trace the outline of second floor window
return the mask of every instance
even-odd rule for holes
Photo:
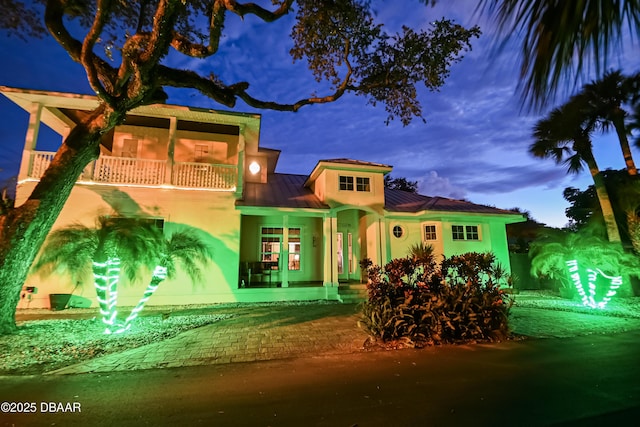
[[[369,192],[370,190],[370,178],[366,177],[357,177],[356,180],[356,190],[362,192]]]
[[[340,190],[353,191],[354,187],[354,180],[352,176],[339,176],[339,188]]]
[[[207,162],[209,157],[209,149],[208,145],[202,144],[197,144],[194,148],[194,161],[197,162]]]

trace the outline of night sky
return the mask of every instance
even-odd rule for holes
[[[415,0],[404,0],[402,9],[397,2],[375,1],[378,18],[391,31],[399,30],[401,25],[419,27],[443,16],[467,26],[479,24],[484,35],[473,41],[473,51],[466,53],[463,61],[455,65],[444,87],[436,94],[421,88],[420,97],[426,124],[418,119],[405,128],[398,120],[385,125],[386,113],[383,106],[367,106],[365,98],[346,95],[336,103],[306,107],[296,113],[259,110],[262,115],[261,146],[282,150],[277,172],[309,174],[319,159],[348,158],[389,164],[395,167],[391,175],[419,181],[419,192],[427,195],[459,198],[503,208],[517,207],[530,211],[536,220],[555,226],[563,226],[567,221],[563,213],[568,204],[562,199],[562,190],[568,186],[584,188],[592,183],[588,170],[577,176],[567,176],[564,168],[550,161],[533,158],[527,153],[533,125],[545,114],[523,112],[516,89],[519,74],[517,49],[505,49],[499,56],[491,53],[496,37],[491,25],[481,16],[474,15],[471,1],[442,2],[435,8],[427,7]],[[323,95],[303,63],[291,64],[288,21],[266,25],[250,17],[242,21],[229,17],[220,53],[208,62],[170,55],[168,59],[172,65],[201,71],[216,70],[225,82],[249,81],[255,97],[274,98],[282,102],[292,102],[315,91]],[[0,32],[0,56],[4,59],[0,71],[0,85],[32,89],[91,94],[85,74],[51,38],[24,42]],[[0,103],[0,183],[17,174],[28,117],[23,110],[1,96]],[[625,167],[615,135],[594,138],[595,155],[601,169]],[[640,70],[638,45],[627,44],[610,62],[610,68],[620,69],[627,74]],[[209,108],[221,107],[192,90],[169,90],[169,103]],[[39,149],[53,149],[49,141],[60,141],[43,129]],[[234,110],[246,112],[254,111],[240,101]],[[640,162],[640,154],[634,146],[636,162]]]

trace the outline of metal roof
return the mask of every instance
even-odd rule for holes
[[[275,173],[267,175],[267,183],[246,183],[244,189],[244,199],[237,202],[238,206],[277,207],[302,208],[325,209],[329,209],[329,206],[325,204],[308,188],[303,186],[308,176],[290,174]]]
[[[467,201],[438,197],[431,197],[404,191],[385,188],[385,210],[392,212],[401,212],[414,213],[424,211],[439,211],[469,213],[490,214],[506,214],[517,215],[517,213],[510,211],[472,203]]]

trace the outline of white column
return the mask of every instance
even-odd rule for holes
[[[334,213],[323,217],[323,234],[324,256],[323,262],[324,266],[323,281],[323,286],[336,286],[338,282],[338,269],[336,260],[337,252],[337,218]]]
[[[288,278],[289,246],[288,220],[288,215],[283,215],[283,238],[281,251],[280,256],[282,261],[281,263],[281,285],[283,288],[288,287]]]
[[[21,162],[18,178],[18,183],[28,177],[31,171],[31,161],[32,153],[36,148],[41,120],[42,108],[43,108],[42,104],[37,103],[33,103],[31,108],[27,132],[26,131],[25,142]]]
[[[173,168],[175,163],[174,158],[174,153],[177,134],[177,117],[170,117],[169,131],[168,133],[167,156],[167,160],[166,164],[165,173],[164,183],[170,185],[173,183]]]

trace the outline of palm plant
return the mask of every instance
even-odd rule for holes
[[[551,98],[562,81],[577,81],[582,70],[593,68],[588,65],[589,60],[598,73],[605,68],[609,49],[617,46],[622,39],[626,28],[640,36],[640,0],[608,1],[582,1],[532,0],[528,1],[514,0],[481,0],[478,7],[487,11],[497,24],[499,31],[508,37],[523,37],[521,48],[522,61],[521,68],[523,95],[530,105],[542,106]]]
[[[158,250],[164,239],[161,231],[147,221],[116,217],[100,217],[95,228],[78,225],[74,225],[56,230],[49,235],[40,256],[34,265],[34,270],[49,274],[53,272],[67,273],[75,284],[84,283],[90,274],[92,277],[103,322],[106,326],[105,333],[111,333],[120,329],[117,319],[117,303],[118,283],[123,272],[130,281],[137,280],[142,270],[154,268],[160,258]]]
[[[592,120],[596,120],[604,132],[612,127],[616,131],[629,175],[634,176],[638,174],[632,155],[628,139],[628,130],[624,122],[628,115],[623,106],[624,104],[630,102],[634,96],[638,94],[637,84],[640,79],[640,74],[626,78],[619,70],[606,73],[601,79],[584,86],[582,93],[585,95],[588,108],[586,112]]]
[[[613,242],[621,242],[620,236],[613,209],[604,181],[592,152],[592,144],[590,136],[594,129],[596,124],[585,112],[586,99],[585,95],[577,95],[564,105],[553,110],[547,118],[541,120],[535,125],[533,133],[535,140],[528,150],[535,156],[543,158],[551,158],[558,164],[562,163],[568,166],[567,173],[578,173],[586,165],[594,181],[594,185],[602,210],[609,240]]]
[[[547,230],[532,243],[530,251],[531,263],[531,274],[535,277],[546,277],[559,281],[565,289],[576,288],[582,299],[583,305],[595,308],[604,308],[611,298],[623,284],[623,276],[640,276],[640,260],[634,255],[624,251],[621,245],[609,242],[602,238],[591,228],[585,228],[578,232],[574,232],[559,230]],[[597,281],[609,281],[606,291],[598,290],[596,286]],[[589,288],[585,289],[582,282],[587,277]]]
[[[160,284],[166,279],[175,277],[178,265],[188,275],[193,283],[196,283],[202,279],[202,267],[212,259],[212,256],[208,246],[192,231],[175,231],[169,239],[163,240],[163,245],[158,262],[153,271],[151,280],[142,297],[126,319],[122,326],[122,330],[126,330],[130,328],[132,322],[142,310],[146,303],[155,292]]]

